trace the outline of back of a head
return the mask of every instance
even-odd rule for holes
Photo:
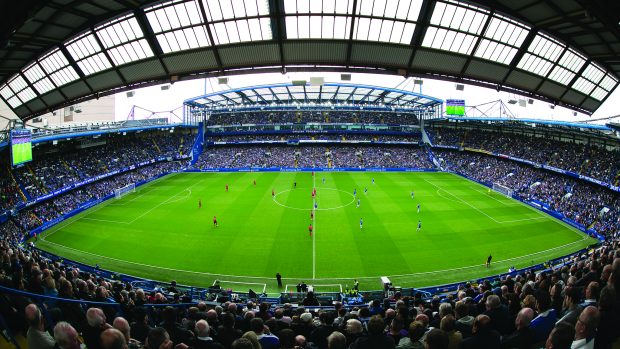
[[[245,338],[240,338],[233,341],[231,348],[232,349],[254,349],[254,347],[252,343],[249,339]]]
[[[254,349],[260,349],[261,347],[259,340],[258,342],[258,337],[255,332],[251,331],[248,331],[243,334],[242,338],[245,338],[249,340],[252,344]]]
[[[559,349],[570,349],[575,335],[575,331],[573,326],[566,322],[559,322],[552,331],[547,339],[546,348]]]
[[[418,321],[412,321],[409,327],[409,337],[412,342],[415,342],[420,340],[424,335],[426,330],[425,326],[422,322]]]
[[[264,330],[264,323],[262,319],[258,317],[254,318],[250,321],[250,329],[257,334],[262,333]]]
[[[114,328],[109,328],[102,332],[100,336],[101,343],[103,349],[128,349],[127,342],[125,341],[125,337],[122,332]]]
[[[367,325],[367,327],[369,335],[378,335],[383,334],[383,332],[385,325],[381,317],[377,315],[374,315],[369,321]]]
[[[29,326],[33,328],[37,328],[40,326],[41,322],[41,313],[39,309],[36,304],[29,304],[25,309],[25,317],[27,321]]]
[[[479,315],[475,318],[473,327],[474,327],[476,333],[481,333],[490,330],[490,320],[489,316],[485,315]]]
[[[356,319],[348,319],[346,323],[346,331],[350,334],[355,334],[360,333],[363,331],[363,327],[360,321]]]
[[[278,334],[279,339],[281,347],[284,348],[294,348],[295,344],[295,332],[290,329],[286,328],[281,330]]]
[[[223,314],[222,315],[222,322],[223,326],[229,328],[233,328],[235,324],[235,318],[233,314],[228,312]]]
[[[341,332],[335,331],[328,336],[327,341],[328,345],[328,349],[345,349],[346,347],[346,338]]]
[[[495,295],[491,295],[487,297],[486,304],[489,309],[495,309],[499,307],[500,307],[501,303],[499,296]]]
[[[145,347],[149,349],[159,349],[161,345],[169,339],[169,335],[165,329],[161,327],[156,327],[149,332],[146,340]]]
[[[448,349],[449,339],[447,333],[439,329],[431,329],[427,334],[425,340],[425,349]]]
[[[440,329],[446,332],[450,332],[454,330],[455,330],[455,326],[456,322],[454,316],[450,314],[448,314],[441,319],[440,324]]]
[[[466,303],[462,301],[458,301],[455,306],[455,314],[457,319],[459,319],[468,315],[469,309],[469,308]]]
[[[114,319],[113,324],[112,324],[114,328],[120,331],[125,337],[126,342],[128,342],[130,338],[130,328],[129,324],[126,319],[122,317],[118,317]]]
[[[196,322],[195,327],[195,332],[197,337],[208,337],[209,335],[210,327],[207,321],[203,320],[200,320]]]
[[[103,312],[101,309],[97,308],[90,308],[87,310],[86,317],[89,326],[94,327],[98,327],[102,326],[104,322],[103,317]]]
[[[63,349],[75,349],[80,347],[77,331],[68,323],[63,321],[59,321],[55,326],[53,330],[54,334],[54,339],[59,347]]]
[[[439,307],[439,316],[442,317],[443,317],[449,314],[452,314],[452,305],[449,303],[441,303]]]

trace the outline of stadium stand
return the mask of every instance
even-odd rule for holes
[[[411,113],[360,112],[346,112],[340,111],[336,112],[322,111],[276,111],[272,112],[242,112],[220,113],[213,114],[208,121],[208,125],[222,125],[263,124],[292,123],[344,123],[367,124],[417,125],[419,121],[415,114]]]
[[[474,148],[512,156],[555,167],[595,178],[605,182],[614,184],[618,181],[620,174],[620,152],[616,150],[608,150],[592,145],[583,144],[567,141],[561,141],[548,138],[523,135],[474,129],[434,128],[430,131],[435,144]]]
[[[184,165],[178,161],[162,161],[101,179],[23,209],[0,226],[1,284],[0,313],[12,334],[47,330],[54,333],[56,343],[64,343],[67,331],[80,333],[89,348],[99,346],[99,337],[91,335],[111,326],[118,327],[132,346],[139,347],[147,340],[199,347],[204,342],[220,342],[226,349],[243,342],[240,336],[265,338],[263,323],[270,331],[270,342],[288,343],[296,338],[318,349],[333,339],[331,333],[340,332],[353,349],[368,340],[384,341],[387,346],[412,347],[436,335],[431,328],[439,328],[454,335],[450,337],[456,344],[492,339],[495,347],[511,347],[516,340],[527,347],[545,342],[557,320],[568,321],[573,327],[580,321],[586,324],[581,330],[584,338],[606,349],[617,339],[620,316],[620,301],[615,292],[620,275],[619,243],[619,196],[608,189],[539,168],[488,155],[465,151],[432,149],[442,167],[486,184],[499,183],[514,189],[517,198],[541,202],[607,237],[599,246],[542,266],[544,270],[530,269],[506,275],[459,285],[451,291],[428,298],[416,293],[383,299],[382,293],[362,293],[363,300],[373,304],[352,306],[336,303],[315,312],[299,297],[299,305],[282,303],[275,298],[269,303],[257,295],[243,294],[232,301],[228,290],[199,290],[178,285],[121,279],[113,273],[67,261],[20,243],[24,233],[55,219],[86,202],[103,198],[117,188],[181,169]],[[296,146],[253,144],[207,146],[194,166],[199,169],[222,167],[385,167],[434,168],[426,147],[395,145],[347,145],[337,144]],[[192,143],[191,136],[157,132],[139,136],[128,142],[110,140],[110,154],[139,153],[121,160],[123,165],[134,164],[144,159],[171,158],[184,154],[181,145]],[[32,163],[30,167],[41,176],[64,175],[75,181],[106,172],[93,161],[71,162],[73,154],[68,151],[56,155],[58,162],[76,165],[49,169],[45,161]],[[12,208],[11,203],[20,203],[19,184],[9,178],[3,181],[3,193],[11,193],[3,207]],[[30,198],[62,186],[55,182],[40,181],[41,192],[24,185]],[[36,304],[44,320],[32,321],[32,303]],[[104,153],[85,149],[80,155],[90,157]],[[258,141],[258,136],[240,136],[245,141]],[[27,181],[25,174],[18,169],[19,181]],[[611,208],[604,216],[599,214],[602,206]],[[142,149],[147,143],[151,147],[147,152]],[[381,141],[392,137],[379,136]]]

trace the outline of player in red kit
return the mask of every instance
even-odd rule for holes
[[[256,186],[256,180],[253,180],[253,185]]]
[[[309,236],[312,236],[313,228],[312,224],[310,224],[308,228],[309,234]]]
[[[314,219],[314,210],[311,210],[310,217],[311,220]]]
[[[272,197],[275,197],[275,192],[273,188],[272,191]]]
[[[213,223],[214,227],[218,227],[218,224],[216,216],[214,216],[213,219]]]
[[[202,206],[201,198],[200,200],[199,198],[198,204],[198,208],[201,208]]]
[[[226,192],[228,192],[229,188],[228,184],[226,184],[226,188],[225,186]]]

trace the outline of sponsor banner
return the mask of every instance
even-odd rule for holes
[[[462,148],[467,151],[479,153],[481,153],[489,155],[493,155],[493,153],[489,151],[480,149],[466,147]]]
[[[457,146],[441,145],[433,145],[433,148],[448,149],[452,149],[457,150],[461,148]]]

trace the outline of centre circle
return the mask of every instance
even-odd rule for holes
[[[291,209],[308,211],[312,210],[314,201],[312,197],[312,189],[308,188],[295,188],[293,189],[289,189],[275,193],[273,200],[277,205]],[[355,196],[351,193],[340,189],[332,188],[317,188],[316,199],[317,207],[315,210],[319,211],[326,210],[332,210],[347,207],[355,202]],[[337,198],[341,193],[347,194],[351,198],[349,202],[343,203]],[[282,202],[287,200],[291,202]]]

